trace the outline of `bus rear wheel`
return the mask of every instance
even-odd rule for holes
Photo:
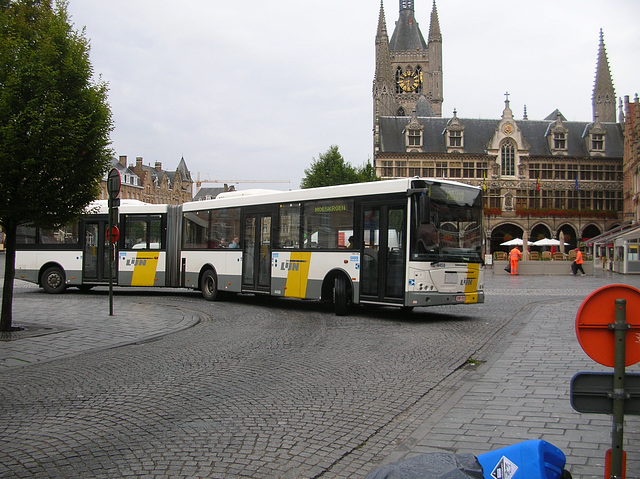
[[[65,276],[64,271],[60,268],[55,266],[46,269],[43,274],[41,282],[44,290],[48,293],[53,294],[57,294],[62,293],[65,289]]]
[[[347,281],[345,277],[339,274],[334,280],[333,299],[334,307],[334,311],[337,316],[343,316],[348,313],[349,303]]]
[[[205,300],[209,301],[213,301],[218,298],[218,294],[216,277],[213,271],[209,270],[204,272],[201,278],[200,283],[200,288],[203,296]]]

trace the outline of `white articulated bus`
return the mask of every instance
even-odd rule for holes
[[[144,204],[133,200],[122,200],[119,212],[120,237],[115,250],[114,284],[122,286],[146,286],[185,287],[201,290],[206,300],[215,300],[232,293],[252,293],[332,302],[337,314],[345,314],[350,304],[390,305],[408,308],[448,304],[484,303],[482,256],[482,193],[479,188],[447,180],[412,178],[290,191],[251,190],[225,193],[212,200],[186,203],[178,206]],[[84,288],[108,284],[109,246],[104,237],[108,219],[106,201],[94,202],[78,224],[49,231],[26,225],[20,228],[16,256],[16,278],[38,283],[49,293],[59,293],[69,286]]]

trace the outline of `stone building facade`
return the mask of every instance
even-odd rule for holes
[[[543,237],[556,238],[562,235],[571,248],[622,223],[624,134],[622,120],[616,121],[616,100],[602,33],[599,42],[596,75],[592,100],[593,118],[589,121],[568,121],[558,109],[542,120],[529,120],[525,109],[521,120],[514,117],[507,92],[501,119],[470,119],[459,117],[456,110],[450,118],[440,117],[441,97],[432,90],[411,92],[412,105],[405,101],[404,76],[389,78],[388,71],[396,71],[397,59],[402,56],[396,51],[389,61],[385,43],[389,41],[389,50],[393,53],[393,42],[386,39],[384,14],[381,8],[376,39],[376,75],[374,81],[374,162],[377,175],[383,178],[414,176],[445,178],[480,186],[485,192],[485,209],[486,253],[504,248],[499,245],[506,240],[526,235],[531,242]],[[400,16],[393,39],[402,25],[403,19],[411,25],[413,3],[400,0]],[[437,42],[441,51],[442,38],[434,1],[429,39]],[[414,21],[415,28],[404,34],[414,36],[413,40],[404,39],[406,45],[420,44],[421,33]]]
[[[640,222],[640,122],[640,101],[636,93],[634,101],[630,102],[628,96],[625,96],[624,103],[625,118],[624,127],[624,209],[625,220],[631,221],[637,224]]]
[[[376,41],[376,65],[373,85],[374,107],[374,117],[385,116],[404,116],[410,114],[419,98],[425,96],[434,116],[441,116],[443,98],[442,49],[442,40],[435,1],[432,8],[428,42],[425,41],[415,17],[414,0],[400,0],[400,9],[399,18],[391,38],[388,37],[383,6],[381,2]]]
[[[162,163],[156,162],[154,166],[144,165],[142,157],[137,157],[135,165],[127,165],[127,156],[120,156],[113,160],[112,166],[120,171],[121,179],[120,199],[135,199],[146,203],[159,204],[169,204],[176,205],[193,200],[193,182],[190,172],[183,157],[175,171],[162,170]],[[101,183],[101,192],[100,199],[108,199],[106,174]]]

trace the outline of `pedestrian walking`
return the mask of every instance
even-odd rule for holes
[[[584,276],[586,274],[583,268],[583,256],[579,248],[575,248],[576,254],[576,258],[573,263],[572,268],[573,275],[575,276],[579,270]]]
[[[517,275],[518,273],[518,261],[522,258],[522,254],[519,249],[515,245],[514,248],[509,252],[510,268],[510,274],[513,275]]]

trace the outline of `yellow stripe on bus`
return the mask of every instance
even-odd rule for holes
[[[477,290],[478,282],[479,278],[480,264],[476,263],[469,263],[467,271],[467,280],[465,286],[465,294],[466,298],[465,303],[477,303],[478,299]]]
[[[144,252],[137,252],[131,283],[132,286],[154,286],[155,281],[159,252],[146,251]]]
[[[292,252],[288,263],[285,263],[288,270],[285,291],[285,297],[289,297],[304,298],[306,293],[309,271],[311,252]]]

